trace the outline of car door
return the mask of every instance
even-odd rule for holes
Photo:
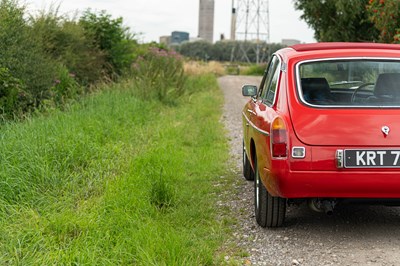
[[[270,169],[271,154],[270,149],[270,131],[272,120],[276,117],[274,107],[280,73],[280,61],[277,56],[273,56],[271,60],[260,88],[261,88],[256,100],[251,103],[252,105],[251,120],[253,127],[252,134],[255,142],[257,159],[259,168],[262,177],[265,181],[265,178],[263,169]]]

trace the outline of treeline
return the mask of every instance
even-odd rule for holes
[[[219,41],[214,44],[205,41],[187,42],[175,47],[174,49],[184,56],[195,60],[232,62],[247,62],[255,63],[258,61],[260,63],[268,61],[269,56],[273,54],[276,51],[284,47],[282,44],[277,44],[273,43],[271,44],[250,42],[238,41]],[[257,50],[259,51],[257,61]]]
[[[116,80],[129,70],[133,60],[141,50],[133,36],[123,24],[122,18],[113,19],[110,15],[105,12],[96,13],[86,9],[79,18],[70,18],[60,15],[57,8],[53,8],[48,11],[42,11],[35,15],[28,14],[25,6],[21,5],[17,0],[0,0],[0,118],[4,120],[16,117],[41,107],[63,105],[66,100],[90,90],[92,85],[105,80]]]

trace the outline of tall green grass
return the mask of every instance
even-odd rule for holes
[[[174,104],[178,98],[184,94],[186,89],[185,87],[186,77],[184,69],[183,58],[174,51],[170,51],[150,46],[148,51],[143,57],[139,57],[133,65],[132,68],[132,74],[134,77],[134,82],[136,89],[136,95],[142,99],[156,99],[164,103],[170,104]]]
[[[166,106],[155,102],[141,101],[134,98],[130,83],[115,86],[72,105],[67,112],[55,111],[51,114],[30,119],[18,124],[7,124],[0,129],[0,237],[0,262],[9,265],[212,265],[218,263],[214,255],[223,240],[224,232],[221,224],[216,217],[215,204],[221,188],[213,185],[226,170],[227,144],[219,120],[222,99],[214,77],[208,76],[188,79],[186,86],[191,93],[180,100],[177,106]]]

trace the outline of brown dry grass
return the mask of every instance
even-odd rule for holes
[[[192,61],[189,61],[185,62],[184,67],[185,73],[189,74],[190,75],[200,75],[207,74],[211,73],[217,76],[222,76],[226,74],[226,73],[224,66],[219,62],[213,61],[208,62]]]

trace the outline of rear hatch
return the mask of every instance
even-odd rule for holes
[[[297,64],[296,72],[298,76],[296,86],[289,86],[291,96],[289,103],[293,126],[296,134],[303,143],[314,146],[351,146],[374,147],[398,147],[400,143],[400,60],[389,59],[359,58],[326,59],[326,60],[305,61]],[[382,127],[389,128],[388,136],[382,132]]]
[[[315,146],[361,147],[400,147],[400,109],[339,109],[335,108],[331,109],[322,109],[303,106],[291,111],[292,124],[297,138],[306,145]],[[388,134],[383,133],[388,130]]]
[[[328,110],[311,108],[305,108],[309,110],[302,112],[292,112],[292,124],[294,129],[294,133],[301,142],[308,146],[311,156],[310,166],[312,170],[328,171],[340,168],[353,169],[351,168],[375,169],[378,171],[394,169],[400,169],[400,125],[399,120],[400,114],[400,110],[381,110],[377,109],[373,110],[360,109],[356,110],[346,109],[332,109]]]

